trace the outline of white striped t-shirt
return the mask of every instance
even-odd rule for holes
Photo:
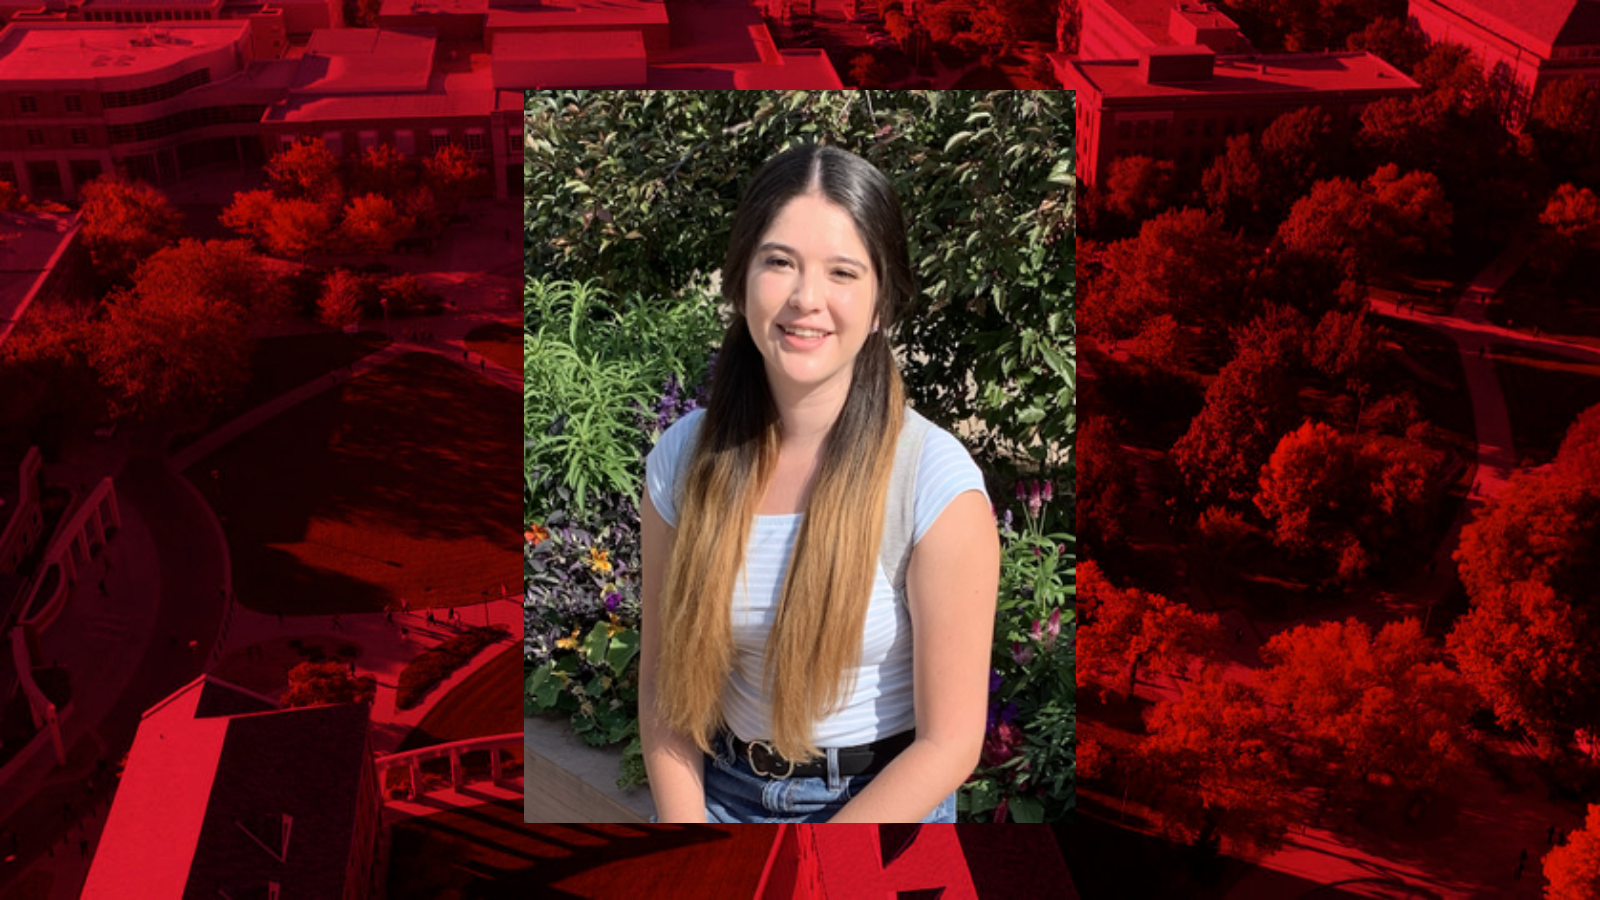
[[[855,672],[854,691],[844,705],[816,725],[812,741],[819,747],[853,746],[914,728],[912,632],[905,594],[896,594],[879,561],[865,623],[861,661]],[[743,741],[771,738],[770,707],[764,688],[764,650],[803,514],[756,516],[749,539],[743,577],[736,580],[732,601],[732,628],[735,651],[733,670],[723,692],[722,708],[730,729]],[[932,426],[922,447],[915,485],[913,547],[955,497],[972,489],[987,496],[981,472],[957,438]],[[646,459],[647,488],[654,506],[669,526],[677,526],[676,498],[672,495],[677,465],[686,463],[704,411],[699,409],[682,418],[663,434]]]

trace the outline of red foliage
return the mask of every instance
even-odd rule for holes
[[[1545,894],[1546,900],[1592,900],[1600,895],[1600,804],[1589,804],[1585,828],[1571,833],[1565,843],[1554,848],[1543,859],[1543,870],[1548,882]]]
[[[1087,547],[1108,546],[1120,540],[1124,533],[1122,522],[1129,514],[1136,499],[1136,472],[1126,453],[1116,441],[1114,424],[1102,415],[1082,418],[1076,441],[1078,484],[1076,509],[1077,523],[1076,532]]]
[[[414,221],[400,212],[388,197],[373,193],[354,197],[345,207],[340,229],[350,251],[387,254],[412,231]]]
[[[318,304],[318,319],[323,323],[338,330],[357,323],[361,320],[363,286],[361,276],[344,269],[336,269],[328,274]]]
[[[1287,361],[1281,348],[1294,345],[1292,340],[1279,341],[1242,343],[1240,353],[1222,369],[1209,385],[1202,410],[1191,421],[1188,429],[1173,447],[1172,458],[1190,491],[1190,499],[1200,506],[1217,503],[1244,504],[1255,493],[1259,474],[1280,437],[1298,414],[1287,377]]]
[[[1148,738],[1139,745],[1137,769],[1130,781],[1145,793],[1167,835],[1210,848],[1224,839],[1241,847],[1267,849],[1279,846],[1289,825],[1300,818],[1287,741],[1278,734],[1274,715],[1251,687],[1210,672],[1188,688],[1178,700],[1158,703],[1147,716]]]
[[[1403,536],[1419,532],[1427,511],[1429,474],[1435,463],[1430,452],[1399,439],[1346,436],[1322,423],[1308,422],[1283,437],[1262,471],[1254,504],[1274,526],[1274,543],[1296,555],[1325,558],[1342,582],[1361,578],[1378,555],[1400,543]]]
[[[97,270],[110,282],[123,282],[146,257],[177,240],[180,235],[183,216],[164,194],[150,185],[108,174],[88,182],[81,189],[82,236]]]
[[[1261,650],[1267,666],[1255,681],[1267,701],[1284,710],[1286,731],[1314,749],[1317,772],[1335,772],[1346,784],[1360,791],[1372,775],[1386,775],[1411,788],[1432,786],[1446,769],[1466,762],[1460,724],[1470,710],[1471,692],[1455,673],[1439,659],[1439,648],[1425,637],[1414,618],[1387,624],[1374,636],[1370,627],[1354,619],[1300,626],[1274,636]]]
[[[1162,596],[1132,588],[1116,588],[1093,561],[1085,561],[1078,567],[1078,597],[1084,620],[1078,631],[1078,670],[1080,684],[1097,683],[1104,698],[1115,684],[1124,696],[1131,694],[1141,667],[1152,667],[1165,672],[1180,673],[1215,644],[1219,624],[1216,615],[1197,613]]]
[[[1092,337],[1107,341],[1124,339],[1138,334],[1148,319],[1165,314],[1180,318],[1199,318],[1211,325],[1224,325],[1238,313],[1242,292],[1245,249],[1237,239],[1221,230],[1219,218],[1202,210],[1186,209],[1161,213],[1143,224],[1138,237],[1111,243],[1102,257],[1103,272],[1095,280],[1094,289],[1080,306],[1081,325]]]

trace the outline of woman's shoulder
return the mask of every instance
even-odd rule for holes
[[[652,454],[663,453],[675,457],[680,456],[697,435],[704,416],[704,409],[698,408],[684,415],[666,429],[659,437]]]

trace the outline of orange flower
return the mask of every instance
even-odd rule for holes
[[[524,533],[525,542],[536,546],[549,537],[548,531],[537,523],[533,523]]]
[[[609,574],[612,570],[612,566],[608,559],[608,551],[597,549],[599,548],[591,548],[589,564],[590,568],[596,572],[603,574]]]

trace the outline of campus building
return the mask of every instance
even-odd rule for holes
[[[258,30],[257,18],[206,21],[178,21],[143,27],[85,22],[14,22],[0,31],[0,117],[12,126],[0,131],[0,180],[14,182],[24,195],[41,198],[72,198],[82,183],[120,166],[150,183],[170,181],[188,170],[220,162],[244,164],[261,162],[260,119],[287,85],[260,64],[285,46],[281,30]]]
[[[355,900],[372,895],[381,803],[368,736],[369,709],[363,704],[339,704],[280,710],[266,698],[210,676],[201,676],[144,713],[82,891],[85,898],[121,898],[136,884],[141,897],[319,897]]]
[[[1486,77],[1500,100],[1506,125],[1518,130],[1527,119],[1539,90],[1556,79],[1577,77],[1600,84],[1600,0],[1409,0],[1409,17],[1431,41],[1465,45],[1481,63]]]
[[[1141,51],[1157,47],[1202,45],[1219,54],[1249,54],[1255,50],[1233,20],[1210,3],[1193,0],[1082,0],[1079,59],[1137,59]]]
[[[843,85],[822,50],[779,51],[755,6],[731,0],[669,8],[658,0],[384,0],[376,28],[341,28],[339,0],[85,0],[67,7],[58,0],[30,0],[32,12],[1,6],[13,19],[0,33],[0,118],[21,126],[0,133],[0,176],[29,197],[72,200],[83,182],[118,167],[150,183],[170,182],[197,168],[217,164],[255,166],[287,144],[306,137],[324,140],[335,153],[354,153],[384,141],[411,158],[452,143],[469,149],[492,174],[501,199],[520,192],[524,90],[556,88],[839,89]]]
[[[1329,111],[1336,127],[1354,129],[1365,106],[1381,98],[1414,94],[1421,88],[1400,70],[1367,52],[1219,56],[1208,46],[1146,47],[1133,59],[1061,59],[1056,66],[1066,89],[1077,92],[1078,178],[1084,184],[1094,184],[1119,156],[1142,155],[1173,161],[1181,172],[1198,173],[1224,148],[1229,136],[1258,133],[1282,114],[1311,105]]]

